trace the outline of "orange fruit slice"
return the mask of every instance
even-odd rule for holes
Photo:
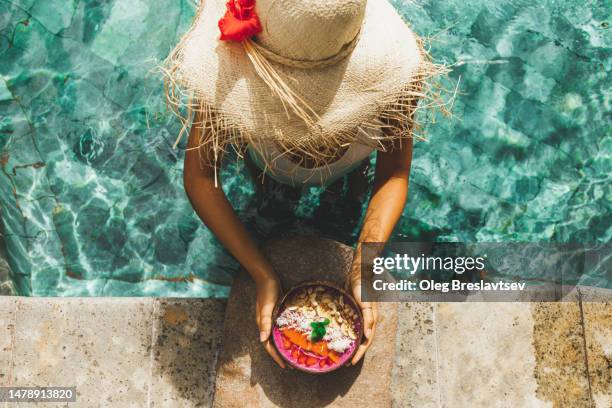
[[[290,342],[298,346],[307,351],[310,351],[312,348],[312,343],[307,339],[306,335],[294,329],[286,329],[281,332],[287,337]]]
[[[312,349],[313,352],[323,357],[327,357],[329,353],[328,346],[327,348],[327,343],[322,341],[320,341],[313,344]]]
[[[337,363],[339,361],[340,357],[336,352],[332,351],[330,351],[328,355],[329,359],[335,363]]]
[[[291,343],[287,337],[283,335],[282,336],[282,342],[283,348],[287,350],[290,349],[291,345]]]

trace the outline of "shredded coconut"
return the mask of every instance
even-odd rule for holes
[[[328,343],[328,348],[337,352],[342,353],[346,350],[351,346],[353,341],[349,338],[345,337],[341,337],[333,340]]]
[[[305,316],[300,313],[296,311],[285,309],[277,319],[276,323],[279,327],[283,327],[300,328],[305,321],[307,323]]]
[[[295,329],[308,335],[310,334],[312,330],[310,326],[310,320],[300,312],[293,310],[285,309],[276,320],[276,324],[280,327],[286,327]]]
[[[330,342],[330,341],[344,337],[342,333],[338,328],[330,327],[329,329],[328,327],[326,334],[323,339],[326,341]]]

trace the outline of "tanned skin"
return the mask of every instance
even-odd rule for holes
[[[221,180],[217,179],[218,186],[215,186],[215,169],[213,155],[208,143],[204,143],[198,150],[202,130],[197,126],[192,126],[190,133],[184,166],[184,186],[193,208],[204,223],[240,263],[252,277],[256,284],[256,320],[260,333],[260,340],[267,351],[281,368],[285,368],[285,364],[271,344],[272,312],[281,292],[278,278],[272,266],[251,238],[226,197],[221,187]],[[365,341],[361,344],[350,363],[354,365],[363,357],[374,338],[378,313],[376,303],[361,301],[361,242],[386,242],[390,237],[396,224],[402,213],[406,202],[412,155],[412,139],[403,139],[401,143],[396,143],[384,152],[378,152],[373,190],[355,252],[350,279],[351,289],[363,312]],[[195,124],[200,121],[196,117]]]

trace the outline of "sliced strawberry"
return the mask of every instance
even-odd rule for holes
[[[298,349],[296,348],[294,348],[291,353],[291,357],[292,356],[294,360],[297,360],[299,356],[299,354],[300,354]]]
[[[327,366],[328,365],[327,363],[327,359],[321,359],[319,362],[319,367],[323,368]]]
[[[307,357],[306,356],[304,353],[300,353],[298,359],[298,363],[302,365],[304,365],[306,362]]]
[[[306,364],[307,366],[311,366],[317,363],[317,358],[310,356],[308,356],[306,360]]]

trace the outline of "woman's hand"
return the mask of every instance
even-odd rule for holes
[[[362,301],[361,290],[362,288],[360,279],[351,279],[351,289],[353,297],[355,298],[362,311],[363,319],[364,335],[366,340],[361,344],[353,357],[350,364],[354,365],[358,363],[372,343],[375,334],[378,315],[377,308],[377,304],[374,302],[368,302]]]
[[[277,278],[265,278],[256,282],[256,320],[260,333],[260,340],[265,349],[281,368],[285,368],[285,364],[272,343],[271,335],[272,327],[272,314],[279,297],[280,291],[280,285]]]

